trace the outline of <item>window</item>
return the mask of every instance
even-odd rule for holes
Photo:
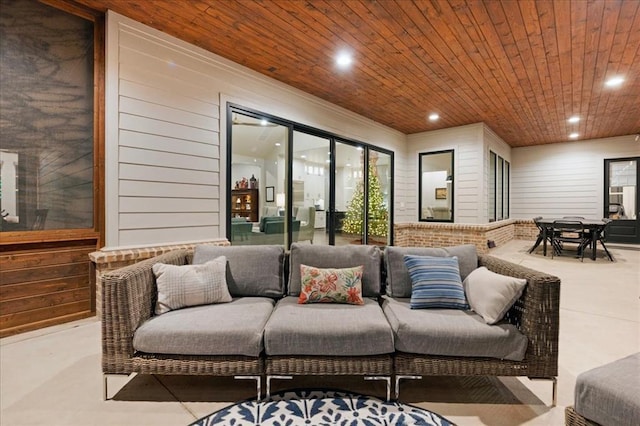
[[[489,222],[492,222],[509,218],[510,190],[510,163],[495,153],[490,151],[489,164],[489,176],[488,211]]]
[[[23,231],[57,229],[92,228],[94,215],[94,127],[93,68],[94,26],[93,22],[37,2],[29,1],[16,1],[3,5],[0,27],[3,35],[0,45],[0,63],[2,122],[0,129],[0,208],[2,212],[1,231]]]
[[[454,157],[454,151],[452,150],[425,153],[419,154],[419,221],[453,222],[454,214],[453,195],[454,187],[453,183]]]
[[[228,104],[229,139],[228,144],[228,177],[231,195],[229,207],[228,236],[233,245],[248,245],[281,244],[286,246],[291,242],[338,245],[351,244],[373,244],[383,246],[392,244],[392,181],[393,153],[356,141],[346,140],[335,135],[255,111]]]

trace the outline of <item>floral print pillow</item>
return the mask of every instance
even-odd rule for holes
[[[301,291],[298,302],[299,304],[320,303],[342,303],[359,305],[363,305],[364,301],[362,297],[362,278],[364,266],[339,269],[335,268],[324,269],[300,264],[301,272]]]

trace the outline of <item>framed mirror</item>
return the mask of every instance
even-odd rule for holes
[[[454,214],[454,187],[453,183],[454,173],[454,150],[446,150],[419,154],[419,221],[453,222]]]

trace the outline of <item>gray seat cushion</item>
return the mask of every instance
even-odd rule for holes
[[[229,291],[232,297],[249,296],[260,296],[276,298],[282,297],[284,293],[284,246],[273,245],[249,246],[216,246],[203,244],[195,247],[193,260],[193,264],[200,264],[224,255],[227,260],[227,267],[226,278]]]
[[[379,247],[368,245],[357,245],[335,246],[301,244],[295,243],[291,245],[290,258],[289,288],[287,293],[291,296],[299,296],[301,288],[300,264],[322,268],[345,268],[364,265],[364,270],[362,278],[362,292],[364,297],[377,297],[380,293],[380,265],[381,259]]]
[[[584,417],[601,425],[624,426],[637,425],[640,419],[640,353],[637,353],[583,373],[577,377],[575,389],[575,411]]]
[[[176,310],[152,318],[141,325],[134,333],[133,344],[135,350],[148,353],[194,355],[234,355],[259,356],[263,349],[263,330],[275,303],[271,298],[263,298],[246,297],[232,300],[230,303],[214,304]]]
[[[478,267],[478,261],[477,250],[474,245],[461,245],[452,247],[440,248],[410,247],[400,247],[390,246],[386,247],[384,254],[384,259],[387,276],[387,287],[386,291],[389,296],[402,298],[411,297],[412,283],[407,269],[404,262],[404,255],[447,257],[457,256],[462,282],[471,272]]]
[[[411,310],[410,305],[410,299],[393,299],[386,296],[382,306],[394,332],[395,348],[399,351],[416,354],[452,356],[486,357],[519,361],[524,359],[528,341],[526,336],[513,325],[502,323],[495,325],[488,325],[482,317],[472,312],[454,309],[425,309]]]
[[[365,305],[356,305],[321,303],[301,305],[297,303],[298,297],[285,297],[279,301],[265,328],[265,351],[267,355],[313,355],[336,356],[361,356],[393,353],[394,349],[392,331],[377,301],[365,298]]]

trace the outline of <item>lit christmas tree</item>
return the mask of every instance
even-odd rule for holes
[[[368,235],[386,237],[388,232],[388,212],[381,189],[378,176],[376,162],[377,158],[373,157],[370,159],[368,172],[369,182],[368,207],[369,213],[368,228]],[[363,235],[364,195],[363,182],[360,182],[357,186],[353,196],[349,204],[343,223],[343,232],[347,233]]]

